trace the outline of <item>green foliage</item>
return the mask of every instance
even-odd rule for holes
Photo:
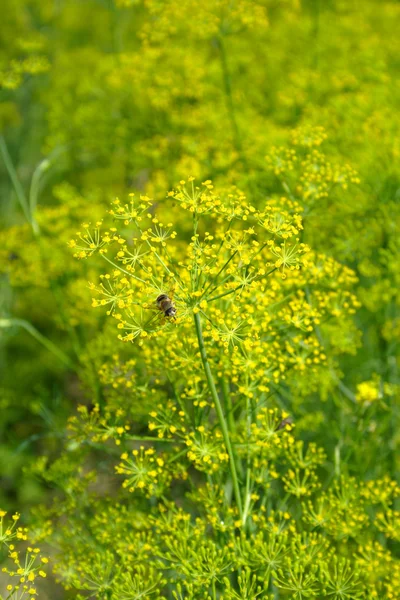
[[[0,397],[0,505],[15,514],[10,523],[0,510],[1,593],[4,600],[39,595],[43,598],[242,600],[269,599],[393,600],[400,598],[399,427],[399,197],[397,111],[399,103],[397,23],[400,7],[396,1],[218,0],[89,0],[85,2],[5,0],[0,67],[1,270],[0,331],[2,381]],[[47,588],[35,584],[44,578],[39,552],[30,540],[47,546],[54,578]],[[30,527],[16,527],[20,510]]]

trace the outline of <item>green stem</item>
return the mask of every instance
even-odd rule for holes
[[[44,336],[32,325],[28,322],[22,319],[14,318],[8,319],[0,319],[0,327],[5,327],[19,326],[23,328],[28,332],[40,343],[61,360],[68,368],[72,368],[73,364],[67,355],[63,352],[50,340]]]
[[[236,430],[236,425],[234,417],[234,407],[232,401],[229,384],[226,379],[222,378],[221,381],[222,398],[223,396],[226,418],[227,418],[228,428],[231,434],[235,434]],[[243,469],[241,463],[237,459],[236,446],[235,444],[234,451],[235,463],[238,469],[239,474],[241,481],[243,478]]]
[[[247,467],[246,474],[246,487],[244,503],[243,522],[243,527],[245,527],[247,518],[249,512],[251,500],[250,487],[250,480],[251,472],[249,467]]]
[[[251,492],[250,488],[251,478],[251,467],[250,450],[249,443],[251,432],[252,411],[251,411],[249,399],[247,397],[246,402],[246,407],[247,429],[247,456],[246,477],[246,481],[244,502],[243,525],[245,528],[247,517],[249,512],[251,500]]]
[[[230,431],[234,433],[236,426],[233,416],[233,407],[230,392],[229,386],[226,380],[222,378],[221,383],[222,393],[224,400],[228,423]]]
[[[341,470],[341,442],[339,441],[336,445],[334,451],[334,468],[336,477],[340,478]]]
[[[231,79],[228,66],[227,57],[225,46],[222,36],[218,37],[218,46],[220,51],[220,55],[226,101],[227,109],[231,124],[235,147],[239,155],[242,155],[242,145],[238,125],[236,119],[232,90]]]
[[[10,154],[9,154],[6,142],[2,134],[0,137],[0,150],[5,166],[10,178],[18,200],[26,218],[29,223],[30,224],[35,235],[39,234],[39,228],[30,211],[28,202],[25,194],[13,164]]]
[[[33,219],[35,218],[36,210],[40,191],[44,184],[44,176],[49,170],[60,156],[67,151],[68,145],[58,147],[39,163],[32,175],[31,184],[29,194],[29,201],[30,213]]]
[[[185,448],[176,454],[173,454],[171,458],[167,460],[167,463],[170,464],[178,460],[183,456],[187,454],[188,450],[186,446]],[[176,444],[176,440],[169,440],[171,441],[175,441]]]
[[[167,443],[177,443],[177,441],[173,439],[155,437],[153,436],[128,435],[127,436],[126,434],[125,439],[132,441],[150,441],[156,443],[156,442]],[[184,450],[187,451],[187,449]]]
[[[202,330],[200,315],[197,313],[194,318],[200,353],[209,389],[214,403],[221,428],[226,448],[229,458],[229,462],[235,498],[241,520],[243,514],[241,497],[239,487],[239,485],[231,442],[228,427],[212,374],[206,351]]]
[[[48,170],[50,166],[50,162],[48,159],[44,159],[38,166],[35,170],[32,176],[30,191],[29,196],[30,214],[34,215],[36,210],[37,204],[40,188],[41,180],[43,173]]]

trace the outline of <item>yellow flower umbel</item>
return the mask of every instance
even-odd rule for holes
[[[125,451],[121,456],[121,462],[115,467],[117,474],[126,476],[122,486],[130,492],[138,491],[149,497],[155,496],[160,498],[166,488],[168,488],[174,478],[178,479],[187,477],[178,464],[171,467],[166,463],[164,455],[157,454],[154,448],[147,448],[140,446],[139,450],[135,449],[129,454]]]
[[[177,189],[168,194],[168,223],[162,222],[162,203],[156,206],[146,197],[135,198],[132,194],[129,204],[123,205],[116,199],[109,214],[129,228],[122,233],[112,226],[102,235],[97,227],[92,234],[88,229],[83,238],[88,245],[88,249],[79,246],[79,240],[70,244],[80,251],[75,255],[84,258],[99,250],[100,255],[114,270],[102,275],[100,285],[90,284],[97,296],[93,300],[93,307],[105,306],[118,323],[118,328],[122,330],[120,338],[126,341],[149,339],[167,329],[173,335],[173,327],[183,324],[190,314],[208,313],[213,332],[222,342],[232,346],[254,337],[248,314],[244,310],[239,314],[232,311],[233,321],[228,325],[215,318],[220,305],[230,304],[235,312],[234,299],[248,292],[255,298],[264,292],[268,276],[275,271],[286,277],[286,272],[300,268],[308,249],[298,238],[302,223],[299,215],[288,212],[279,213],[273,208],[271,218],[268,205],[263,212],[258,212],[238,189],[218,196],[209,180],[198,187],[190,177],[189,184],[182,182]],[[174,217],[179,224],[182,210],[192,215],[193,227],[186,255],[183,251],[184,245],[173,223]],[[156,306],[156,298],[162,294],[168,295],[176,308],[176,319],[166,319]]]
[[[15,545],[16,542],[28,541],[28,530],[17,526],[19,518],[18,514],[12,515],[11,522],[6,518],[7,512],[0,509],[0,549],[3,544],[7,547],[9,561],[12,563],[12,567],[8,567],[8,563],[2,568],[2,572],[9,578],[9,582],[6,586],[7,594],[5,598],[10,599],[18,599],[33,597],[38,595],[35,580],[46,577],[45,566],[48,562],[47,557],[40,555],[40,548],[28,546],[24,553],[24,558],[21,560],[21,552]]]
[[[357,389],[356,398],[358,403],[367,405],[377,401],[378,399],[382,397],[379,387],[379,381],[371,380],[360,383],[357,385]]]

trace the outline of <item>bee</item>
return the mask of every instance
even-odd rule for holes
[[[281,421],[278,426],[277,425],[276,431],[284,429],[287,427],[290,429],[293,423],[293,419],[289,416]]]
[[[171,299],[167,294],[163,293],[157,297],[156,302],[158,309],[163,312],[165,317],[172,317],[172,318],[176,316],[177,311]]]

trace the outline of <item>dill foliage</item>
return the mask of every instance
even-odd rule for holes
[[[0,244],[1,419],[0,426],[0,600],[18,600],[29,597],[115,600],[400,599],[399,375],[399,177],[395,167],[400,152],[395,117],[400,98],[394,74],[398,65],[398,2],[366,0],[360,7],[344,1],[206,0],[94,0],[78,3],[48,0],[4,0],[7,17],[0,33],[0,153],[3,172]]]

